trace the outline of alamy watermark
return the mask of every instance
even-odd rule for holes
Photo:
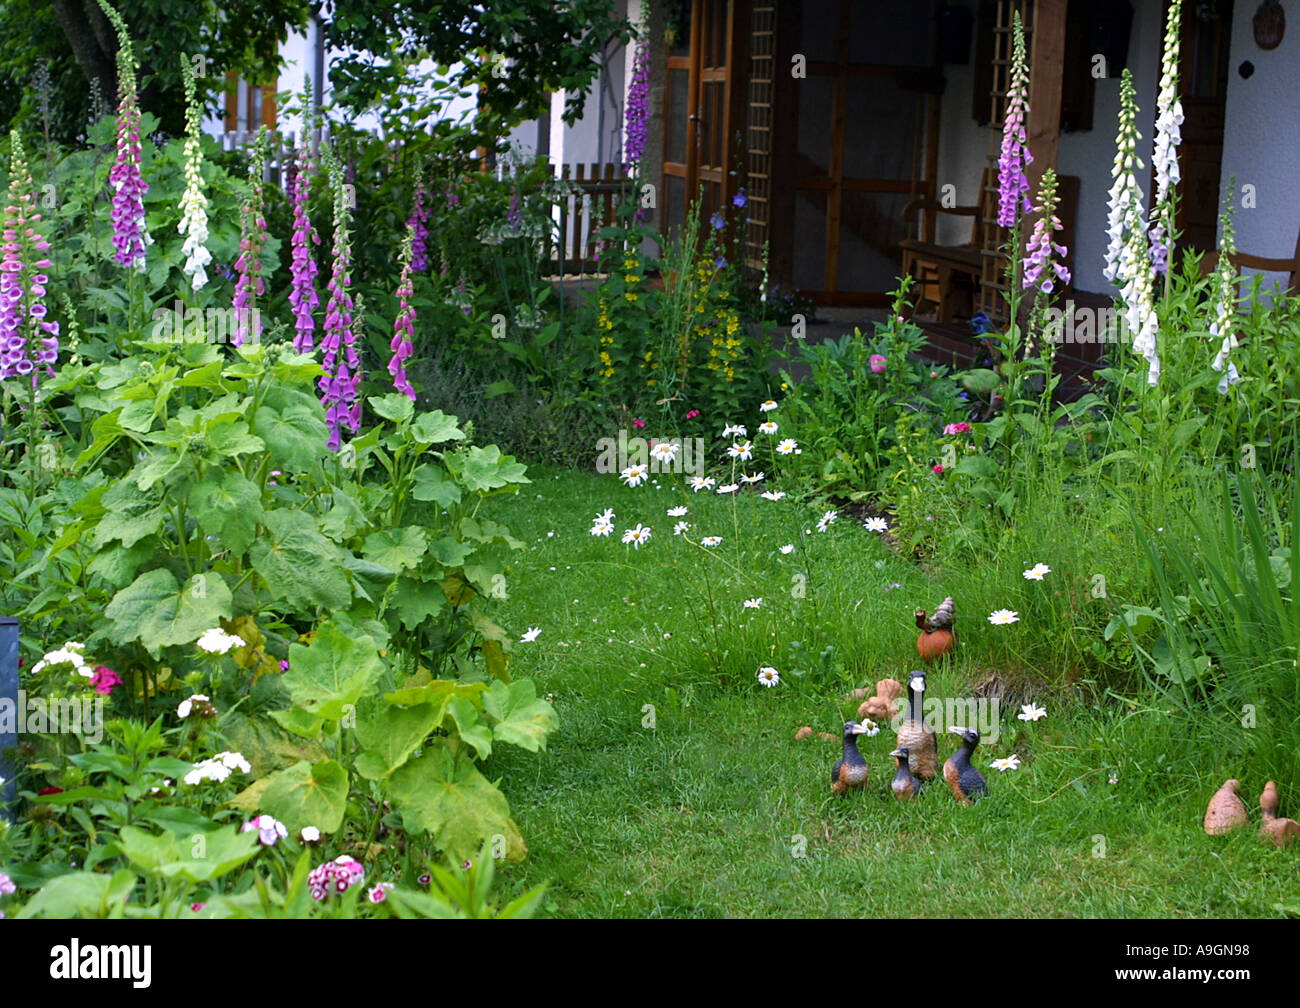
[[[0,734],[77,734],[93,745],[103,739],[104,714],[104,696],[79,696],[47,698],[27,695],[25,690],[19,689],[16,700],[12,697],[0,697]]]
[[[244,309],[209,307],[204,309],[186,305],[177,298],[173,308],[158,308],[153,311],[152,341],[225,344],[230,343],[259,344],[262,327],[259,308]]]
[[[688,438],[648,439],[640,437],[628,437],[627,429],[620,429],[617,438],[605,437],[598,439],[596,446],[597,452],[596,471],[602,474],[621,473],[633,466],[645,466],[649,474],[674,473],[703,476],[707,467],[704,438]]]
[[[1043,336],[1046,342],[1058,344],[1083,344],[1129,342],[1131,336],[1122,313],[1113,307],[1077,307],[1072,300],[1067,300],[1064,309],[1053,306],[1045,310]]]

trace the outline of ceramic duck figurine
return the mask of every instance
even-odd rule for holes
[[[1248,821],[1247,809],[1237,793],[1241,783],[1235,779],[1230,779],[1211,797],[1203,822],[1204,831],[1210,835],[1222,835],[1240,827]]]
[[[963,741],[963,746],[946,761],[943,768],[944,776],[954,795],[961,804],[969,806],[976,797],[987,795],[988,787],[986,780],[979,771],[972,766],[970,760],[980,739],[979,733],[972,729],[954,726],[949,729],[951,733],[959,735]]]
[[[835,763],[831,775],[831,788],[834,794],[842,795],[851,790],[864,788],[867,783],[870,768],[857,749],[857,736],[867,731],[865,727],[852,721],[844,723],[842,758]]]
[[[914,672],[908,682],[909,705],[906,718],[898,728],[897,741],[898,747],[909,749],[909,766],[911,773],[923,782],[935,777],[938,771],[937,742],[934,731],[925,723],[922,711],[922,703],[926,677],[921,672]]]
[[[953,650],[955,643],[953,623],[954,615],[954,600],[948,596],[928,619],[924,610],[917,612],[915,617],[917,627],[922,631],[917,640],[917,650],[922,660],[927,663],[931,663]]]
[[[1259,801],[1262,815],[1262,823],[1259,836],[1268,838],[1277,846],[1283,846],[1295,840],[1300,834],[1300,824],[1291,819],[1279,818],[1277,812],[1279,803],[1276,782],[1268,781]]]
[[[900,747],[889,753],[896,759],[896,774],[891,783],[891,789],[896,799],[903,802],[911,802],[916,800],[922,786],[912,775],[909,768],[909,750],[905,747]]]

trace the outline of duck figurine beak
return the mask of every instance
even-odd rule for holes
[[[951,733],[959,736],[963,736],[968,732],[968,728],[961,726],[952,726],[947,730]]]

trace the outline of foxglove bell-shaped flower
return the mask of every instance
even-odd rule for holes
[[[649,48],[643,41],[637,47],[633,63],[632,79],[628,91],[626,102],[626,136],[623,161],[630,167],[639,163],[644,153],[648,134],[650,113],[649,106]]]
[[[184,152],[186,186],[180,202],[182,217],[177,230],[184,238],[182,252],[185,258],[181,271],[191,277],[192,290],[197,291],[206,285],[208,278],[205,267],[213,259],[206,245],[209,235],[207,215],[208,202],[203,192],[200,120],[200,106],[196,96],[196,86],[191,63],[187,55],[181,54],[181,60],[186,100],[186,136]]]
[[[298,154],[298,170],[295,174],[291,190],[293,225],[291,237],[291,281],[288,299],[295,318],[294,351],[301,354],[311,353],[314,343],[313,335],[315,328],[314,311],[321,302],[314,286],[318,268],[311,251],[311,244],[321,244],[307,213],[312,166],[309,148],[304,146]]]
[[[1068,254],[1065,247],[1052,241],[1052,235],[1063,227],[1055,212],[1057,204],[1057,178],[1054,169],[1046,169],[1040,182],[1039,199],[1040,215],[1026,247],[1026,258],[1022,283],[1024,288],[1037,287],[1049,294],[1057,281],[1067,285],[1072,277],[1062,261],[1053,259],[1054,254],[1062,260]]]
[[[59,348],[59,324],[46,318],[48,312],[43,300],[46,294],[49,243],[35,225],[41,221],[33,189],[33,183],[17,131],[11,133],[11,159],[8,203],[4,208],[2,253],[0,257],[0,380],[13,377],[30,378],[33,390],[37,387],[42,366],[51,377]]]
[[[1168,9],[1162,61],[1162,69],[1157,100],[1153,159],[1154,189],[1150,235],[1152,260],[1156,273],[1167,272],[1171,246],[1171,231],[1173,223],[1173,188],[1181,179],[1176,151],[1181,141],[1180,127],[1184,120],[1183,110],[1178,97],[1178,61],[1180,42],[1181,0],[1172,0]]]
[[[324,374],[319,381],[330,436],[328,446],[332,451],[341,448],[341,431],[344,426],[354,432],[359,428],[360,403],[357,399],[357,387],[360,376],[360,361],[354,345],[354,301],[349,289],[351,284],[351,261],[348,190],[343,186],[338,166],[333,165],[331,175],[335,190],[334,213],[335,224],[332,274],[327,287],[330,297],[327,305],[322,344]],[[339,361],[340,350],[345,360]]]
[[[1009,228],[1015,225],[1018,210],[1031,212],[1033,208],[1028,196],[1030,186],[1023,169],[1034,160],[1027,146],[1025,123],[1028,113],[1028,70],[1024,36],[1018,11],[1013,16],[1013,54],[999,161],[999,206],[997,222],[1000,227]]]
[[[1220,242],[1219,258],[1215,274],[1215,290],[1208,330],[1212,336],[1220,338],[1220,347],[1210,367],[1217,372],[1227,371],[1216,387],[1219,394],[1226,394],[1229,388],[1241,379],[1229,356],[1238,343],[1235,333],[1234,319],[1238,292],[1236,268],[1231,260],[1236,251],[1230,197],[1235,188],[1235,177],[1230,183],[1224,212],[1220,216],[1222,236]]]
[[[141,171],[140,111],[136,87],[136,65],[130,36],[124,21],[105,0],[100,0],[100,7],[113,25],[118,37],[117,67],[119,90],[115,162],[109,173],[110,184],[114,190],[111,215],[114,232],[115,261],[125,267],[142,272],[145,267],[145,249],[152,241],[147,229],[143,199],[148,190]]]
[[[417,314],[408,299],[413,295],[412,276],[415,245],[416,222],[413,217],[408,225],[409,229],[402,256],[402,270],[397,291],[399,310],[394,326],[394,335],[390,343],[390,348],[394,354],[388,365],[388,370],[393,379],[395,388],[415,401],[417,396],[406,375],[404,364],[413,351],[414,324]]]
[[[265,152],[266,130],[263,126],[259,132],[250,168],[251,198],[242,207],[240,253],[234,264],[236,283],[233,305],[235,317],[234,345],[241,345],[246,341],[259,342],[261,333],[260,317],[256,299],[265,293],[265,283],[262,274],[261,254],[267,237],[264,213],[263,174]]]

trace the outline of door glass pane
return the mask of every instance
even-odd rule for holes
[[[798,193],[795,202],[795,210],[792,275],[795,287],[801,290],[825,290],[825,244],[826,226],[825,193],[818,192],[810,193]]]
[[[690,41],[691,7],[690,3],[680,3],[671,8],[667,30],[670,56],[681,57],[686,57],[690,55]]]
[[[807,57],[808,62],[835,61],[837,44],[836,29],[839,18],[840,0],[804,0],[802,7],[801,36],[798,51]],[[869,4],[873,12],[884,4]],[[801,86],[808,81],[801,81]]]
[[[844,192],[842,197],[837,278],[837,289],[853,291],[891,291],[901,270],[901,251],[898,244],[905,235],[902,220],[902,210],[909,198],[907,194]]]
[[[831,122],[833,98],[833,79],[825,76],[811,76],[798,82],[797,147],[801,169],[800,174],[824,176],[829,172],[832,136]]]
[[[687,108],[689,71],[685,69],[668,69],[668,98],[666,116],[666,144],[665,159],[670,162],[684,164],[686,160]]]

